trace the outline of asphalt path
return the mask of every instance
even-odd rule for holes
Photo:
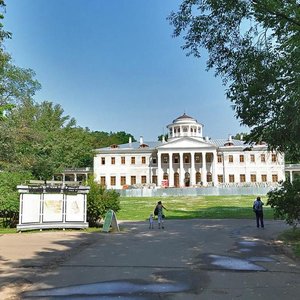
[[[277,238],[280,233],[288,228],[283,221],[265,220],[265,229],[257,229],[254,220],[166,220],[164,229],[158,229],[156,223],[154,229],[149,229],[147,222],[120,222],[120,232],[102,232],[88,233],[80,231],[69,231],[26,233],[0,236],[0,289],[1,299],[211,299],[299,299],[300,287],[300,263],[292,258]]]

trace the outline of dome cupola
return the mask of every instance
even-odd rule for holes
[[[167,126],[168,130],[168,140],[173,139],[171,138],[188,137],[195,137],[202,138],[203,136],[203,125],[199,123],[198,122],[197,120],[189,116],[184,113],[184,114],[175,119],[172,123]]]

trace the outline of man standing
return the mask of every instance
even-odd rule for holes
[[[262,202],[260,197],[257,197],[253,204],[253,209],[256,215],[256,220],[257,228],[261,227],[260,226],[260,224],[262,228],[264,228],[263,211],[263,207],[264,203]]]

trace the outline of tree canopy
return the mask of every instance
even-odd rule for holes
[[[25,69],[14,65],[10,55],[5,52],[4,41],[12,37],[11,33],[5,31],[1,20],[4,18],[5,6],[4,0],[0,0],[0,142],[1,146],[0,153],[0,170],[11,172],[29,172],[34,178],[47,179],[67,168],[91,167],[93,163],[93,149],[116,144],[127,143],[130,137],[134,140],[133,136],[122,131],[114,133],[110,133],[98,131],[93,132],[88,129],[77,126],[75,119],[65,114],[61,106],[50,101],[44,101],[37,103],[34,99],[35,94],[41,87],[40,83],[35,79],[35,72],[30,69]]]
[[[169,21],[174,27],[174,36],[183,35],[184,41],[183,49],[190,55],[200,57],[206,49],[208,52],[207,69],[214,69],[216,76],[220,76],[227,89],[226,93],[241,124],[250,127],[250,134],[246,135],[249,142],[266,141],[271,149],[289,153],[290,158],[296,161],[300,161],[300,24],[300,0],[184,0],[177,11],[170,14]]]

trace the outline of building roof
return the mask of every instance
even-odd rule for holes
[[[123,150],[128,149],[126,150],[133,149],[131,150],[146,149],[155,149],[159,146],[163,145],[164,144],[168,144],[168,142],[162,143],[164,142],[159,141],[153,142],[146,141],[142,143],[142,148],[140,142],[135,142],[117,145],[117,147],[110,147],[112,146],[101,148],[95,150],[100,150],[100,149],[105,151],[109,150],[113,151],[115,149]],[[210,139],[208,140],[204,140],[219,148],[220,147],[224,147],[228,143],[232,144],[231,145],[231,146],[240,147],[250,147],[251,145],[240,140],[237,140],[233,139],[229,141],[228,139]],[[198,138],[194,138],[195,140],[199,140]]]
[[[180,116],[174,120],[173,119],[173,123],[176,123],[177,120],[186,119],[191,119],[197,121],[197,120],[192,117],[189,116],[184,113],[184,114]]]
[[[222,147],[226,145],[226,143],[232,143],[232,146],[241,146],[246,147],[251,145],[249,144],[244,141],[233,139],[229,141],[228,139],[210,139],[209,141],[213,144],[217,146],[218,147]]]
[[[133,143],[119,144],[117,148],[112,148],[111,146],[97,149],[95,150],[104,150],[121,149],[132,149],[134,150],[142,148],[140,142],[131,142]],[[163,143],[159,141],[155,142],[150,142],[145,141],[142,145],[144,146],[143,149],[154,149],[158,146],[162,144]],[[148,146],[145,146],[146,145]]]

